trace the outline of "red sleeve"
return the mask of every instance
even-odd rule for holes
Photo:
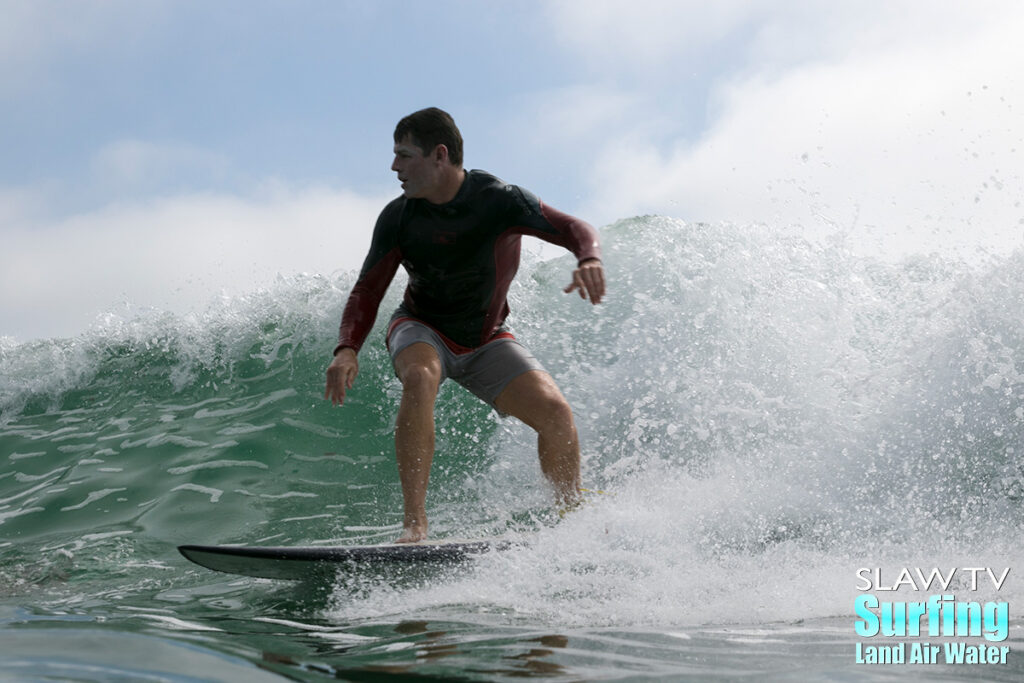
[[[358,353],[375,322],[380,303],[397,270],[400,260],[400,252],[396,246],[374,265],[362,272],[349,297],[344,309],[339,330],[338,343],[334,350],[335,355],[341,348],[350,347]]]
[[[370,249],[344,309],[339,330],[338,343],[334,349],[335,355],[341,348],[350,347],[358,353],[374,324],[380,304],[401,262],[401,251],[398,245],[398,236],[401,212],[404,202],[400,197],[389,204],[381,213],[375,226]]]
[[[570,249],[577,258],[579,263],[589,259],[601,259],[601,253],[598,235],[596,229],[587,222],[546,205],[543,201],[539,201],[542,215],[555,229],[563,239],[556,241],[543,234],[537,236]]]
[[[577,257],[578,263],[588,259],[600,259],[601,255],[598,234],[595,228],[585,221],[553,208],[547,205],[530,192],[516,185],[505,185],[506,195],[514,201],[509,204],[510,218],[516,232],[536,237],[569,250]]]

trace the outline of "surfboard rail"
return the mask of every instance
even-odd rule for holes
[[[467,541],[449,541],[442,540],[417,543],[356,546],[296,546],[180,545],[177,550],[187,559],[196,564],[219,572],[263,578],[291,580],[313,579],[345,568],[368,564],[456,563],[487,552],[507,549],[512,542],[487,540]]]

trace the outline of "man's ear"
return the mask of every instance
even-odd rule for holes
[[[449,152],[447,147],[443,144],[438,144],[434,149],[434,154],[433,154],[435,161],[444,163],[448,162],[449,158]]]

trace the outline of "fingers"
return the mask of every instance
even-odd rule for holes
[[[605,293],[605,285],[603,273],[603,269],[599,263],[594,264],[585,264],[581,271],[581,277],[583,281],[590,299],[593,304],[599,304]]]
[[[351,389],[353,383],[350,378],[343,376],[339,376],[328,380],[327,393],[325,397],[332,401],[332,405],[340,406],[344,404],[347,389]]]
[[[563,291],[566,293],[570,293],[575,290],[579,290],[579,294],[581,298],[586,298],[585,287],[584,283],[577,270],[573,272],[573,280]]]
[[[347,385],[337,373],[333,373],[329,370],[324,398],[331,401],[334,406],[341,406],[344,402]]]
[[[340,362],[336,359],[327,369],[327,377],[324,398],[331,401],[333,405],[338,406],[343,405],[347,389],[351,389],[358,373],[358,366],[353,362]]]
[[[564,293],[570,293],[574,290],[578,290],[581,298],[585,299],[589,298],[593,304],[599,304],[605,293],[605,283],[602,265],[598,260],[585,263],[574,271],[572,283],[564,289]]]

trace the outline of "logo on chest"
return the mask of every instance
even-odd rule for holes
[[[432,241],[434,244],[447,245],[454,245],[457,241],[458,233],[454,231],[434,230],[432,237]]]

